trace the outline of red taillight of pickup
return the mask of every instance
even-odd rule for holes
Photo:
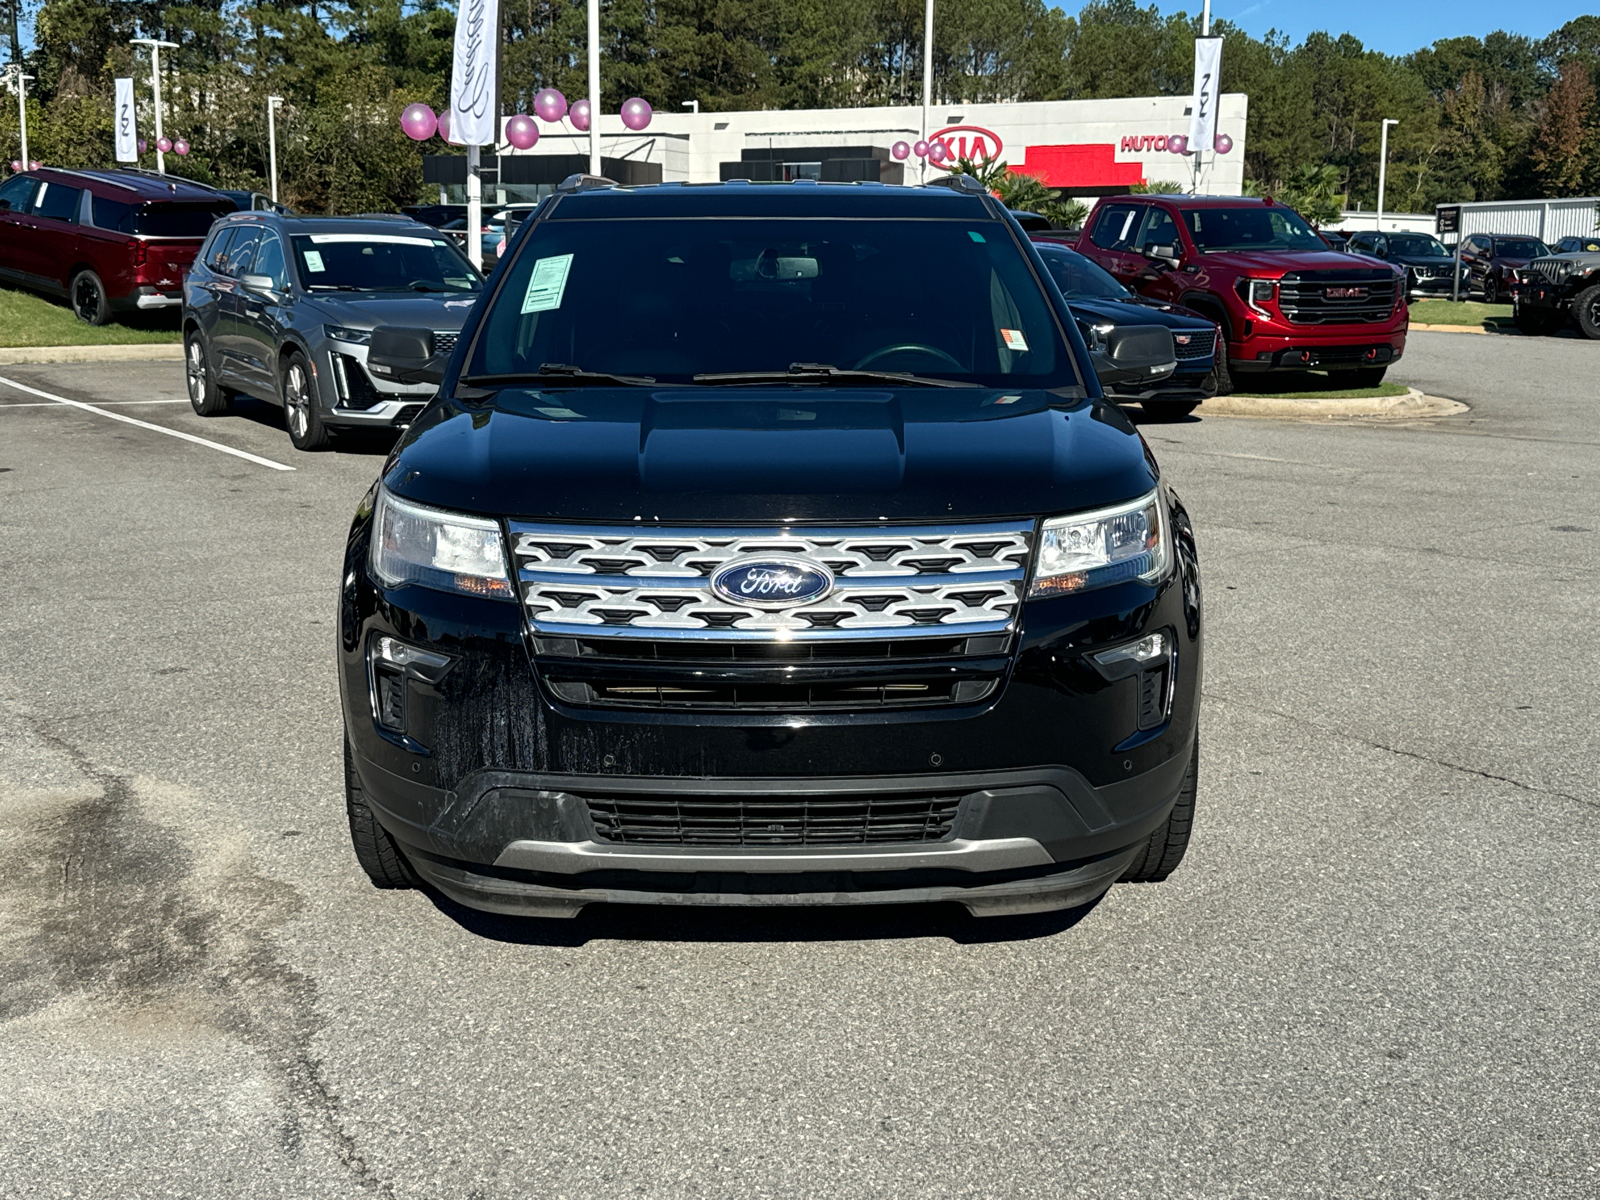
[[[135,239],[128,242],[125,247],[129,252],[129,261],[133,266],[142,267],[146,261],[146,245],[141,239]]]

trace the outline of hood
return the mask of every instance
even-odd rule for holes
[[[392,491],[421,503],[475,513],[576,521],[757,522],[791,521],[926,521],[1023,516],[1086,509],[1129,499],[1151,489],[1155,477],[1141,438],[1115,406],[1092,400],[1064,401],[1053,393],[980,389],[687,388],[507,389],[485,407],[438,402],[411,427],[386,466],[384,481]]]
[[[1180,306],[1137,298],[1126,300],[1098,298],[1068,301],[1069,308],[1075,313],[1094,321],[1107,321],[1117,324],[1140,325],[1162,325],[1175,330],[1213,330],[1216,323]]]
[[[388,325],[448,331],[460,330],[480,293],[453,295],[434,293],[321,293],[308,294],[310,303],[329,318],[330,323],[360,329]]]
[[[1330,249],[1323,251],[1221,251],[1205,253],[1203,260],[1204,267],[1227,267],[1243,273],[1280,274],[1292,271],[1335,271],[1348,272],[1354,266],[1358,268],[1388,265],[1380,260]]]
[[[1452,266],[1455,260],[1452,256],[1443,256],[1395,253],[1387,261],[1392,264],[1407,266],[1446,268]]]
[[[1515,269],[1527,266],[1532,260],[1526,257],[1497,256],[1492,256],[1491,261],[1492,266]]]

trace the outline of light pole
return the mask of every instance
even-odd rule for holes
[[[699,102],[696,98],[695,100],[682,101],[682,107],[690,109],[694,115],[698,115],[700,111]]]
[[[588,0],[587,13],[587,38],[589,118],[589,174],[597,176],[601,174],[600,115],[600,54],[599,31],[599,0]]]
[[[275,109],[282,104],[282,96],[268,96],[267,101],[267,117],[269,136],[270,191],[271,199],[275,204],[278,200],[278,177],[275,138]]]
[[[14,85],[18,94],[21,150],[21,160],[24,169],[28,169],[29,159],[28,152],[25,102],[26,82],[36,78],[25,74],[20,63],[15,62],[8,65],[7,72],[8,81]]]
[[[1381,223],[1384,211],[1386,176],[1387,143],[1389,127],[1399,123],[1397,119],[1383,119],[1382,124],[1380,159],[1380,168],[1378,184],[1376,218],[1375,229],[1381,232]]]
[[[157,169],[159,173],[164,175],[164,154],[159,145],[162,135],[162,107],[159,68],[159,50],[164,47],[174,49],[179,48],[178,44],[158,39],[138,38],[130,40],[130,44],[148,46],[151,52],[152,82],[154,101],[154,123]]]
[[[924,41],[923,88],[921,124],[921,141],[926,148],[929,134],[929,113],[931,101],[933,49],[933,34],[934,0],[926,0]],[[924,152],[919,165],[919,182],[926,182],[927,156]]]

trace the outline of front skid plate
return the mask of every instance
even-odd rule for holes
[[[488,876],[414,855],[411,863],[428,882],[455,901],[472,908],[501,914],[553,918],[573,918],[588,903],[746,907],[859,905],[952,902],[963,904],[972,915],[981,917],[1049,912],[1084,905],[1104,894],[1129,865],[1143,842],[1078,868],[1040,877],[969,887],[946,885],[904,889],[795,893],[654,892],[609,888],[556,888]]]

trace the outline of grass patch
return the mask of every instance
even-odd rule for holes
[[[25,291],[0,288],[0,348],[169,343],[181,341],[176,308],[157,312],[121,314],[106,326],[94,327],[80,321],[65,304]]]
[[[1414,302],[1410,306],[1410,321],[1416,324],[1467,326],[1495,326],[1511,324],[1512,308],[1510,304],[1488,304],[1472,301],[1454,302],[1447,300],[1429,299]]]
[[[1397,383],[1385,382],[1374,387],[1342,389],[1297,386],[1292,384],[1261,392],[1234,391],[1234,395],[1251,398],[1281,398],[1301,400],[1376,398],[1406,395],[1410,389]]]

